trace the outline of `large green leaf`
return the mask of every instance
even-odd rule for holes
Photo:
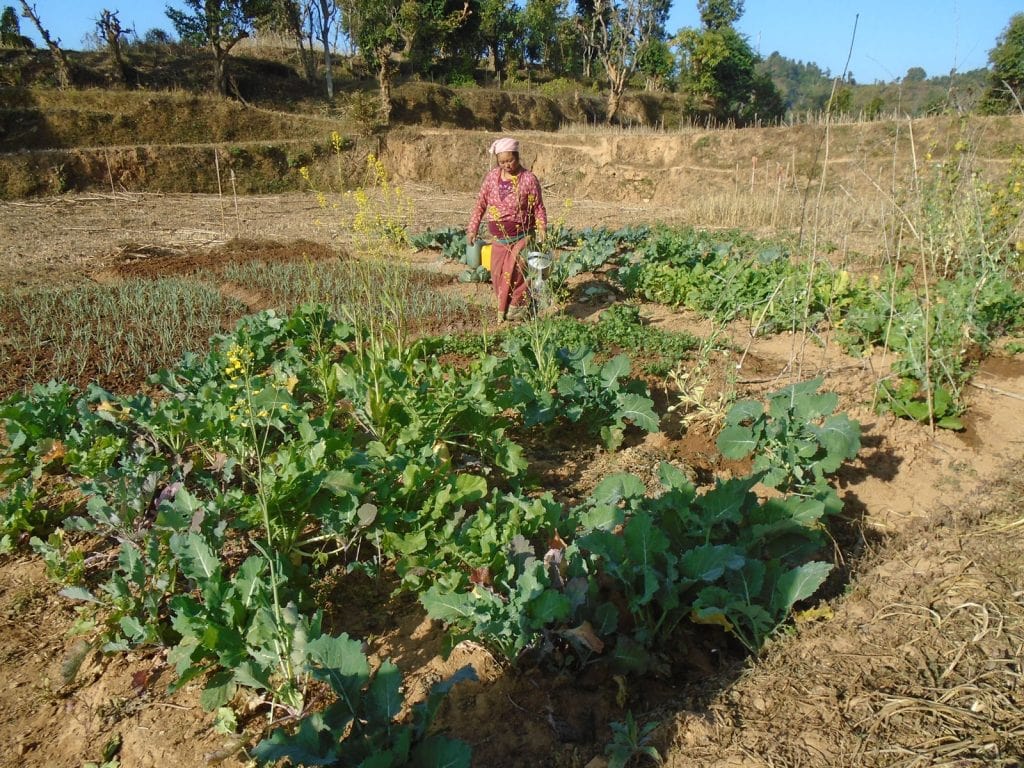
[[[623,354],[619,354],[607,361],[602,367],[600,373],[601,386],[607,390],[618,389],[618,380],[623,377],[628,376],[631,367],[629,358]]]
[[[792,569],[782,574],[776,582],[771,599],[772,608],[776,615],[785,615],[792,607],[797,602],[813,595],[823,583],[832,569],[832,564],[820,561],[812,561]]]
[[[290,734],[283,728],[276,729],[268,737],[260,741],[252,751],[253,756],[260,762],[274,764],[281,760],[286,759],[296,766],[334,765],[338,760],[337,739],[326,726],[320,714],[314,714],[301,720],[294,734]]]
[[[401,691],[402,681],[401,671],[390,661],[384,661],[377,671],[366,693],[364,704],[367,720],[385,725],[392,723],[400,714],[403,704],[403,696]]]
[[[635,393],[626,393],[619,396],[618,407],[614,415],[616,419],[633,423],[634,425],[651,433],[659,431],[660,426],[658,417],[653,408],[653,403],[651,399]]]
[[[354,714],[358,711],[357,704],[362,688],[369,679],[369,665],[366,657],[362,651],[361,643],[345,634],[338,636],[322,635],[309,642],[308,649],[311,660],[317,665],[313,672],[314,677],[329,683],[338,697],[344,701]]]
[[[473,618],[481,604],[489,602],[485,595],[476,595],[477,589],[472,592],[451,592],[442,588],[435,584],[419,596],[420,601],[429,616],[433,618],[448,622],[456,622]]]
[[[720,433],[717,439],[717,447],[724,457],[735,460],[740,460],[752,453],[756,447],[757,443],[751,428],[740,425],[732,425],[724,428]]]
[[[618,473],[604,478],[591,493],[590,498],[595,505],[605,505],[616,506],[623,500],[630,501],[643,498],[646,492],[646,488],[642,480],[633,474],[625,473]]]
[[[172,547],[181,559],[181,568],[186,577],[201,583],[211,579],[220,572],[221,562],[203,536],[197,533],[191,532],[182,536],[177,536],[172,539]]]
[[[746,560],[742,552],[737,548],[731,545],[709,545],[698,546],[688,551],[679,558],[679,569],[681,574],[691,579],[709,582],[717,580],[728,570],[737,570],[743,567]]]

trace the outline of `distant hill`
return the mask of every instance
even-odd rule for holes
[[[819,68],[816,64],[797,61],[774,52],[758,64],[759,71],[769,75],[784,98],[787,110],[796,115],[822,113],[827,107],[830,97],[838,102],[838,112],[868,119],[885,116],[904,115],[915,117],[951,113],[960,114],[973,111],[985,87],[989,71],[983,68],[929,78],[922,68],[911,68],[901,79],[886,83],[862,84],[848,78],[836,84],[838,75]]]

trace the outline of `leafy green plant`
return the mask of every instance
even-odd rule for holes
[[[476,679],[472,667],[465,667],[450,678],[434,685],[423,703],[414,705],[412,723],[398,722],[404,706],[401,672],[386,660],[373,673],[359,642],[343,634],[339,636],[320,635],[309,639],[306,648],[310,676],[330,686],[336,700],[321,711],[301,718],[292,731],[277,728],[251,751],[261,766],[288,760],[292,764],[317,765],[405,766],[438,765],[466,768],[470,765],[471,749],[463,742],[428,732],[442,700],[457,682]]]
[[[726,426],[720,433],[717,441],[719,449],[725,457],[738,460],[754,454],[753,471],[760,474],[765,485],[784,491],[811,495],[828,494],[826,477],[839,469],[843,462],[855,458],[860,448],[860,426],[843,413],[834,414],[839,399],[836,393],[818,393],[823,380],[819,378],[792,385],[769,395],[767,410],[759,401],[747,400],[736,403],[726,416]]]
[[[879,411],[890,412],[897,416],[927,423],[932,422],[939,428],[961,431],[965,427],[959,417],[962,409],[956,402],[949,390],[941,386],[935,388],[930,399],[922,395],[920,383],[913,378],[903,378],[897,382],[883,381],[879,384]]]
[[[504,364],[511,379],[511,386],[504,405],[521,411],[526,427],[563,420],[574,423],[586,420],[592,431],[599,432],[607,448],[614,451],[621,443],[628,423],[650,432],[659,430],[658,418],[643,383],[629,378],[631,365],[628,357],[620,354],[599,365],[592,350],[582,347],[571,350],[558,346],[553,325],[543,322],[531,323],[525,333],[507,336],[504,345],[507,356]]]
[[[639,759],[646,758],[659,764],[663,761],[657,749],[650,743],[653,732],[660,724],[656,721],[650,722],[642,726],[638,725],[631,710],[627,712],[625,721],[611,723],[612,738],[605,748],[605,753],[608,757],[608,768],[624,768]]]

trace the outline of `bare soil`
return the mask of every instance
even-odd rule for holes
[[[346,579],[329,595],[331,630],[367,637],[371,654],[392,659],[403,670],[408,700],[420,698],[433,682],[469,662],[480,680],[457,687],[443,708],[439,725],[472,745],[477,766],[600,766],[612,723],[632,712],[643,721],[660,721],[653,742],[671,766],[1018,766],[1024,758],[1024,571],[1019,541],[1024,522],[1020,468],[1024,442],[1024,362],[1001,357],[985,361],[971,390],[966,432],[932,432],[924,426],[875,414],[871,407],[873,384],[889,363],[882,356],[852,360],[830,345],[795,335],[754,339],[744,325],[729,329],[732,352],[720,362],[720,381],[735,379],[740,395],[755,396],[818,374],[841,397],[841,407],[862,422],[864,449],[838,480],[846,511],[835,536],[842,572],[828,599],[769,644],[759,659],[743,659],[723,636],[682,636],[671,677],[619,681],[599,671],[572,678],[506,670],[478,646],[463,644],[446,661],[440,656],[442,632],[411,599],[391,599],[386,582]],[[200,710],[196,685],[168,696],[170,674],[159,652],[89,658],[74,684],[61,686],[59,664],[75,641],[67,634],[76,616],[35,557],[0,558],[0,766],[78,766],[98,759],[106,744],[119,737],[122,766],[244,764],[244,751],[220,759],[231,739],[213,731],[213,717]],[[66,197],[0,204],[0,285],[12,288],[88,280],[110,281],[132,273],[179,274],[212,257],[290,259],[301,253],[343,253],[347,239],[308,195],[284,195],[223,199],[216,196],[119,194]],[[734,469],[715,455],[713,430],[668,419],[663,433],[634,441],[613,455],[590,447],[552,454],[536,464],[543,481],[570,495],[583,495],[610,471],[630,471],[650,480],[662,459],[688,467],[700,478]],[[471,195],[410,187],[420,228],[463,223]],[[621,203],[579,202],[567,224],[616,226],[650,221],[650,212],[625,210]],[[409,261],[435,267],[450,289],[489,308],[492,299],[486,286],[457,283],[454,265],[438,263],[434,253],[417,253]],[[653,324],[705,336],[710,329],[690,315],[647,305],[641,311]],[[237,701],[250,734],[260,729],[264,714]],[[255,310],[262,302],[243,285],[222,288]],[[597,316],[602,304],[581,302],[567,309],[579,317]]]

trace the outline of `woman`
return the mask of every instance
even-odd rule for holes
[[[476,241],[479,227],[485,213],[488,217],[488,230],[493,239],[491,254],[491,275],[502,321],[522,317],[526,312],[529,299],[521,255],[531,237],[541,244],[545,240],[547,217],[540,184],[536,176],[519,163],[519,141],[506,137],[494,141],[488,151],[496,157],[497,165],[484,178],[467,230],[467,243]]]

